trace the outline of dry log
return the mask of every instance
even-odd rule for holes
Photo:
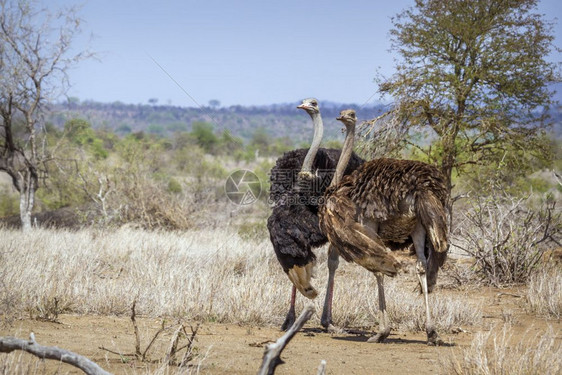
[[[112,374],[104,370],[99,366],[87,358],[67,350],[62,349],[55,347],[44,346],[37,343],[32,332],[29,340],[25,340],[12,337],[0,337],[0,352],[5,353],[9,353],[16,350],[22,350],[34,355],[42,359],[51,359],[60,361],[71,365],[80,369],[89,375],[110,375]]]
[[[289,342],[311,317],[315,311],[315,308],[313,304],[308,304],[293,325],[287,330],[287,332],[274,343],[267,345],[266,348],[261,366],[258,372],[258,375],[273,375],[277,366],[284,363],[280,356],[282,352]]]

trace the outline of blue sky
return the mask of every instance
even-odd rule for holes
[[[81,99],[106,102],[119,101],[136,104],[147,103],[149,98],[157,98],[160,105],[197,106],[152,59],[163,67],[198,104],[205,105],[212,99],[218,99],[223,105],[258,105],[291,102],[310,96],[337,102],[364,104],[378,89],[373,80],[377,72],[387,76],[393,73],[394,61],[390,52],[389,31],[391,27],[391,17],[414,4],[414,0],[374,1],[241,1],[202,1],[88,0],[80,13],[85,22],[82,35],[73,43],[76,49],[90,48],[98,53],[99,60],[86,61],[70,71],[71,90],[67,94]],[[549,19],[562,18],[562,9],[555,0],[543,0],[539,9]],[[52,0],[45,3],[50,7],[77,3],[69,0]],[[562,26],[556,25],[556,44],[562,46]],[[559,54],[551,57],[551,61],[560,60]]]

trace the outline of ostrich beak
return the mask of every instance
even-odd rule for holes
[[[338,116],[336,119],[336,120],[341,121],[343,120],[343,116]]]
[[[302,109],[307,109],[308,107],[308,106],[304,104],[301,104],[299,105],[295,108]]]

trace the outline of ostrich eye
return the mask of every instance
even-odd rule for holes
[[[355,114],[353,112],[352,114],[351,112],[350,117],[355,118]]]
[[[312,101],[311,104],[313,106],[317,106],[318,103],[316,101]]]

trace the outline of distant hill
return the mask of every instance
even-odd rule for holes
[[[120,102],[104,103],[89,101],[79,102],[73,101],[53,105],[46,120],[61,128],[67,120],[74,118],[83,118],[90,122],[94,128],[107,128],[121,135],[140,131],[165,136],[170,136],[179,131],[190,131],[193,123],[199,121],[212,123],[216,133],[228,128],[232,134],[248,141],[257,128],[263,128],[270,137],[278,138],[287,137],[296,145],[310,142],[312,137],[312,122],[305,112],[296,108],[299,102],[256,106],[234,106],[217,108],[205,107],[197,108],[165,105],[125,104]],[[387,106],[380,104],[361,107],[355,104],[345,104],[330,102],[320,102],[325,128],[325,139],[344,139],[341,133],[342,125],[335,120],[341,109],[354,108],[360,120],[369,120],[383,113]],[[551,116],[554,123],[552,132],[557,139],[562,138],[562,105],[551,110]]]
[[[125,104],[120,102],[104,103],[89,101],[80,102],[72,101],[53,105],[47,120],[57,126],[62,127],[67,120],[74,118],[83,118],[90,122],[94,128],[106,128],[123,135],[128,133],[141,131],[165,136],[169,136],[178,131],[190,131],[193,123],[199,121],[212,123],[217,133],[228,128],[233,135],[249,140],[257,128],[263,128],[269,136],[278,138],[288,137],[296,144],[310,141],[312,137],[312,123],[309,116],[303,111],[296,108],[298,102],[260,106],[235,106],[220,108],[204,107],[200,108],[163,105],[141,105]],[[340,123],[335,120],[340,110],[350,108],[357,110],[360,120],[368,120],[382,113],[385,107],[381,105],[373,105],[362,107],[352,104],[341,104],[330,102],[320,102],[325,126],[325,139],[342,139]]]

